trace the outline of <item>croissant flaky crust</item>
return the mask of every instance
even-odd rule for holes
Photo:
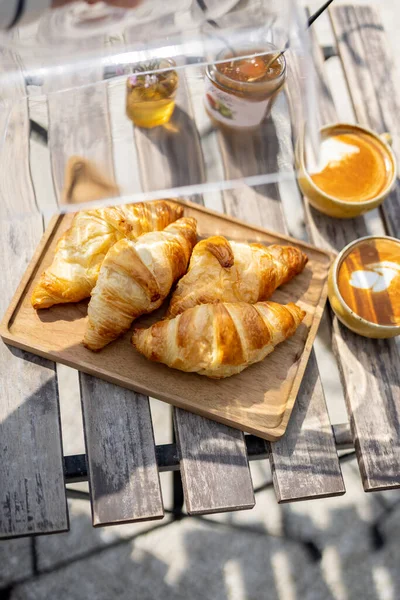
[[[158,308],[169,293],[174,282],[186,271],[192,250],[197,240],[196,231],[196,220],[192,218],[183,218],[170,225],[164,231],[147,233],[134,242],[125,238],[117,242],[109,251],[102,265],[96,286],[93,290],[91,300],[88,307],[88,320],[83,344],[91,350],[98,350],[129,329],[133,320],[143,314],[148,313]]]
[[[277,287],[287,282],[303,270],[308,259],[306,255],[296,247],[275,245],[268,246],[231,241],[221,236],[213,236],[198,243],[194,249],[187,274],[180,280],[172,297],[167,316],[172,317],[196,305],[219,302],[247,302],[252,304],[268,299]]]
[[[166,200],[153,201],[155,202],[138,203],[78,212],[73,219],[71,227],[58,241],[53,262],[41,276],[32,294],[31,302],[35,309],[46,308],[58,303],[77,302],[89,296],[97,280],[101,265],[109,249],[119,240],[125,237],[134,240],[146,232],[163,230],[166,226],[180,218],[183,213],[183,207],[174,202]]]
[[[146,329],[136,329],[133,335],[132,342],[138,351],[151,360],[163,363],[173,368],[188,372],[193,372],[213,378],[224,378],[239,373],[251,364],[261,361],[274,350],[275,346],[294,334],[304,317],[306,312],[293,303],[282,305],[272,302],[257,303],[253,305],[242,303],[222,303],[201,305],[187,310],[173,319],[161,321]]]

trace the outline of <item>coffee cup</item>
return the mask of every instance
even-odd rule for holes
[[[352,331],[366,337],[373,338],[388,338],[400,335],[400,240],[387,236],[367,236],[354,241],[346,246],[337,256],[331,267],[328,278],[328,296],[332,309],[340,321]]]
[[[368,128],[346,123],[325,125],[321,130],[321,156],[316,158],[322,163],[318,171],[311,173],[306,168],[305,137],[301,137],[296,148],[296,163],[299,185],[304,195],[313,207],[323,213],[336,218],[353,218],[363,214],[379,206],[389,194],[395,185],[397,174],[396,159],[389,144],[390,140],[389,134],[379,135]]]

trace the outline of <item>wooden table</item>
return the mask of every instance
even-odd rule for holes
[[[187,510],[191,515],[252,508],[255,502],[248,460],[269,457],[277,500],[283,502],[344,494],[345,490],[336,448],[355,447],[365,492],[400,487],[400,362],[395,341],[374,341],[355,336],[341,326],[328,310],[327,314],[350,422],[331,426],[315,356],[312,354],[286,435],[274,445],[176,408],[173,413],[176,443],[155,447],[149,399],[80,373],[80,385],[87,455],[63,457],[56,364],[0,344],[0,537],[9,537],[65,531],[69,528],[65,482],[89,480],[94,526],[163,518],[164,514],[158,470],[180,470]],[[124,85],[120,80],[107,80],[102,86],[89,83],[100,79],[95,69],[87,73],[86,86],[73,89],[74,77],[33,89],[24,77],[23,66],[10,51],[0,51],[0,70],[18,69],[12,84],[16,100],[29,93],[28,101],[15,101],[1,155],[0,204],[0,237],[3,281],[0,308],[4,312],[43,232],[43,220],[39,209],[44,197],[34,197],[41,179],[53,180],[54,191],[47,185],[46,203],[60,196],[65,162],[71,154],[80,154],[99,162],[119,185],[147,191],[150,179],[158,178],[160,189],[224,173],[224,179],[257,173],[252,166],[262,163],[253,158],[271,156],[267,135],[238,143],[209,128],[199,103],[192,100],[202,94],[201,79],[182,78],[174,122],[180,137],[172,129],[132,130],[132,139],[120,135],[126,127],[125,116],[115,108],[123,103]],[[371,7],[336,6],[329,11],[337,45],[325,54],[340,56],[357,120],[379,131],[391,131],[395,152],[400,156],[399,100],[391,76],[392,62],[378,15]],[[321,247],[340,250],[345,244],[373,230],[400,236],[400,190],[399,185],[380,210],[370,217],[343,222],[326,218],[300,201],[294,210],[303,212],[310,240]],[[195,200],[250,222],[286,232],[279,186],[269,185],[205,195]],[[339,120],[325,76],[324,53],[314,39],[313,50],[318,79],[320,107],[324,122]],[[292,161],[290,133],[277,131],[279,160]],[[31,129],[48,136],[47,147],[39,158],[30,152]],[[71,113],[83,126],[71,129]],[[68,89],[61,94],[52,94],[60,83]],[[1,132],[6,124],[6,114],[0,113]]]

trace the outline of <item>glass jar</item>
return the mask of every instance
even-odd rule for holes
[[[165,124],[170,120],[175,107],[175,98],[178,85],[178,75],[176,71],[167,67],[176,67],[175,62],[171,59],[163,59],[150,63],[144,63],[136,66],[132,75],[128,76],[127,83],[126,112],[128,116],[134,124],[140,127],[149,128]]]
[[[269,115],[276,97],[283,87],[286,79],[286,61],[284,55],[280,56],[268,67],[272,57],[280,51],[272,44],[266,43],[263,48],[249,48],[240,50],[240,55],[245,55],[249,58],[235,59],[232,50],[226,51],[219,55],[219,60],[227,60],[207,66],[205,82],[205,108],[212,121],[218,126],[222,125],[231,128],[244,128],[253,129],[258,127],[265,117]]]

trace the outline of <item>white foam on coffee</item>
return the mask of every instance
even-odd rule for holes
[[[353,272],[350,279],[350,286],[360,289],[367,289],[377,293],[388,289],[393,279],[398,275],[400,275],[400,265],[390,261],[382,261],[368,266],[368,270],[358,270]]]
[[[318,164],[320,172],[322,171],[328,166],[335,166],[348,157],[352,155],[360,152],[360,148],[355,145],[341,141],[332,137],[328,137],[322,141]]]

